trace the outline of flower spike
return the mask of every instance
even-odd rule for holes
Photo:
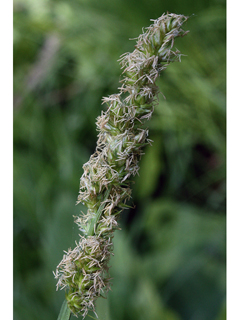
[[[80,188],[77,203],[81,202],[88,208],[86,213],[74,220],[83,234],[73,250],[69,249],[64,255],[62,260],[57,267],[55,278],[58,279],[57,288],[66,289],[66,299],[71,312],[77,316],[80,315],[84,318],[91,309],[95,313],[95,303],[96,299],[106,293],[110,287],[110,279],[108,273],[110,256],[114,253],[112,243],[114,230],[119,229],[117,221],[122,210],[127,207],[126,202],[131,196],[131,177],[138,174],[139,167],[138,163],[143,153],[143,147],[151,142],[148,138],[148,131],[144,126],[145,122],[151,117],[156,103],[159,90],[155,83],[160,74],[170,62],[181,60],[181,54],[178,50],[173,48],[175,39],[188,33],[181,29],[183,24],[187,19],[185,16],[167,13],[155,20],[137,39],[137,43],[133,52],[122,55],[119,61],[123,70],[122,86],[119,93],[103,98],[103,103],[107,105],[107,111],[103,112],[97,119],[98,140],[95,152],[83,167],[84,172],[80,180]]]

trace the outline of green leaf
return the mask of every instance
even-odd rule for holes
[[[59,316],[58,316],[57,320],[69,320],[70,318],[71,312],[69,308],[68,307],[67,302],[65,299],[60,310]]]

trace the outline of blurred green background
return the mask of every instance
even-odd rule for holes
[[[94,151],[97,137],[95,120],[102,110],[101,97],[118,92],[121,71],[117,61],[122,53],[133,51],[135,42],[128,39],[138,36],[150,23],[150,19],[155,19],[167,11],[191,16],[184,29],[191,32],[185,37],[176,41],[175,46],[183,53],[182,62],[171,64],[158,81],[160,89],[166,98],[159,94],[159,103],[149,124],[150,137],[155,142],[146,149],[140,164],[140,176],[134,179],[132,209],[123,212],[120,222],[122,230],[116,232],[114,240],[114,255],[111,259],[112,290],[108,294],[108,299],[98,299],[97,308],[99,320],[225,320],[225,314],[225,161],[225,116],[226,18],[225,1],[218,0],[184,1],[170,0],[166,2],[154,0],[64,0],[14,0],[14,320],[48,320],[57,318],[65,293],[55,291],[56,282],[52,273],[62,258],[63,251],[73,246],[78,237],[78,231],[72,216],[79,214],[83,207],[75,205],[83,165]]]

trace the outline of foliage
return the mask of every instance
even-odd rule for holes
[[[101,111],[101,98],[116,92],[121,71],[117,62],[121,54],[133,49],[133,42],[127,39],[137,37],[143,25],[148,26],[150,18],[156,18],[167,10],[188,15],[194,14],[187,23],[187,29],[191,31],[182,43],[176,40],[176,47],[189,56],[182,58],[182,62],[169,67],[159,80],[160,89],[166,98],[161,95],[149,126],[150,137],[154,142],[147,148],[140,164],[140,175],[136,178],[133,193],[132,208],[124,213],[120,221],[122,230],[116,232],[110,272],[113,278],[113,290],[109,293],[108,300],[98,300],[97,309],[100,320],[155,319],[213,320],[224,319],[225,309],[225,3],[219,1],[183,2],[169,1],[167,6],[155,0],[101,1],[40,1],[14,0],[14,96],[15,100],[14,119],[14,319],[56,319],[65,293],[55,292],[55,282],[52,272],[61,258],[63,249],[74,245],[78,231],[73,222],[72,215],[77,215],[82,209],[81,204],[75,207],[82,167],[94,150],[96,142],[95,120]]]

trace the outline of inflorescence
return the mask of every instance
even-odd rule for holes
[[[114,230],[119,229],[117,220],[122,210],[127,207],[126,201],[131,197],[130,178],[138,173],[139,168],[138,163],[143,153],[143,147],[150,142],[148,138],[148,131],[144,126],[145,122],[151,117],[157,100],[158,88],[155,83],[162,70],[166,68],[169,63],[181,59],[181,54],[177,49],[173,49],[175,37],[183,36],[187,33],[182,28],[182,24],[187,20],[186,16],[167,13],[153,21],[152,25],[142,34],[137,39],[137,43],[133,52],[122,55],[120,61],[124,75],[119,93],[103,98],[103,102],[109,107],[98,117],[96,122],[99,133],[95,152],[87,163],[83,165],[84,172],[80,180],[80,189],[77,203],[81,202],[88,208],[87,213],[77,217],[75,221],[83,235],[73,250],[69,249],[64,255],[56,270],[55,277],[58,281],[57,288],[66,288],[66,298],[70,309],[73,314],[85,317],[89,310],[95,311],[94,301],[108,291],[110,287],[110,279],[108,273],[108,263],[113,250],[112,242]]]

